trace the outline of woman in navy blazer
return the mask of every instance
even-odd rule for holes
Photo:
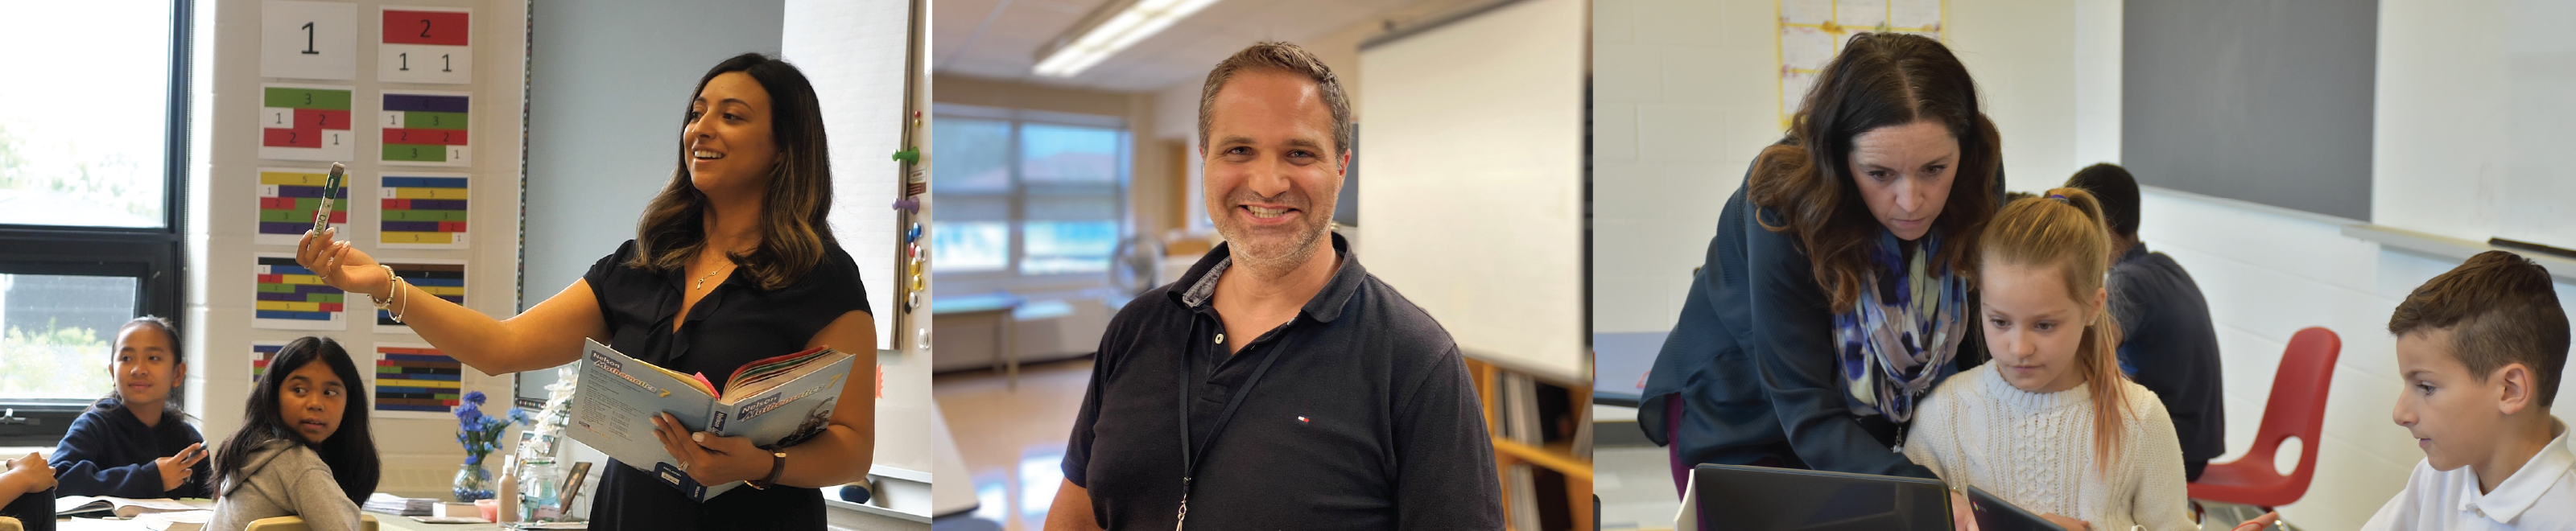
[[[1648,378],[1639,419],[1648,437],[1670,448],[1677,489],[1695,463],[1756,465],[1929,478],[1934,474],[1897,453],[1911,402],[1944,377],[1985,360],[1971,285],[1975,236],[2000,203],[2002,177],[1998,133],[1978,108],[1977,89],[1961,64],[1939,42],[1910,34],[1858,33],[1817,79],[1784,139],[1766,148],[1748,172],[1745,185],[1728,198],[1703,266],[1695,273],[1684,307]],[[1912,298],[1940,296],[1939,311],[1917,316]],[[1873,333],[1898,329],[1927,331],[1919,337],[1897,332],[1873,342]]]

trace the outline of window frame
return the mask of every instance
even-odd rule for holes
[[[1036,274],[1021,274],[1022,262],[1027,256],[1026,233],[1022,228],[1030,194],[1023,175],[1022,140],[1024,126],[1031,124],[1110,129],[1118,133],[1117,175],[1113,192],[1116,229],[1120,239],[1132,236],[1135,225],[1131,209],[1135,150],[1134,134],[1122,117],[945,103],[936,103],[933,108],[933,123],[949,118],[1001,121],[1009,124],[1006,171],[1009,176],[1009,192],[1005,195],[1010,217],[1005,221],[1008,231],[1005,266],[998,270],[964,271],[933,268],[934,281],[964,283],[968,291],[988,291],[985,286],[1011,291],[1040,291],[1087,288],[1107,284],[1108,271]],[[960,289],[958,284],[950,284],[952,290]]]
[[[170,37],[163,147],[163,226],[150,228],[0,224],[0,274],[59,275],[126,277],[137,279],[135,307],[144,314],[167,316],[186,330],[187,322],[180,310],[184,307],[189,184],[194,0],[168,0]],[[94,399],[50,399],[0,398],[0,446],[52,446],[58,443],[70,424]]]

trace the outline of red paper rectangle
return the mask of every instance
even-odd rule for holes
[[[261,207],[264,210],[292,210],[296,208],[296,198],[286,197],[260,197]]]
[[[461,12],[384,10],[383,15],[383,44],[418,44],[463,46],[468,45],[470,32],[469,13]]]
[[[319,303],[319,310],[323,312],[338,312],[343,311],[343,303]]]
[[[410,210],[410,199],[382,199],[382,210]]]
[[[331,223],[339,224],[343,224],[347,223],[348,212],[345,210],[340,210],[335,208],[331,215]]]
[[[299,108],[294,111],[294,123],[301,129],[326,129],[347,130],[351,129],[350,111],[344,110],[332,110]]]
[[[321,147],[321,136],[318,130],[272,128],[264,128],[262,146],[269,147],[283,147],[316,148]]]
[[[262,274],[258,275],[257,283],[268,283],[270,284],[283,283],[283,274]]]
[[[438,228],[438,232],[466,232],[466,222],[452,221],[440,221]]]
[[[384,128],[382,141],[386,144],[421,145],[467,145],[468,133],[462,130],[410,128],[406,129]]]

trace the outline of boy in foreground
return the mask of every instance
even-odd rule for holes
[[[2570,346],[2569,323],[2544,268],[2510,252],[2488,251],[2416,288],[2397,308],[2390,322],[2404,388],[2394,407],[2392,420],[2410,431],[2427,456],[2412,472],[2408,484],[2362,527],[2366,530],[2413,529],[2567,529],[2576,526],[2576,453],[2571,453],[2565,427],[2550,411]]]

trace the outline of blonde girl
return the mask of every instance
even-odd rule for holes
[[[1978,322],[1993,360],[1955,376],[1933,391],[1919,409],[1913,440],[1903,450],[1910,459],[1929,468],[1955,490],[1974,485],[2070,528],[2177,530],[2196,528],[2189,510],[2179,443],[2170,418],[2152,392],[2126,379],[2116,365],[2119,328],[2105,309],[2104,279],[2111,258],[2109,237],[2097,199],[2081,189],[2060,188],[2007,204],[1982,231],[1978,279],[1982,296]]]

